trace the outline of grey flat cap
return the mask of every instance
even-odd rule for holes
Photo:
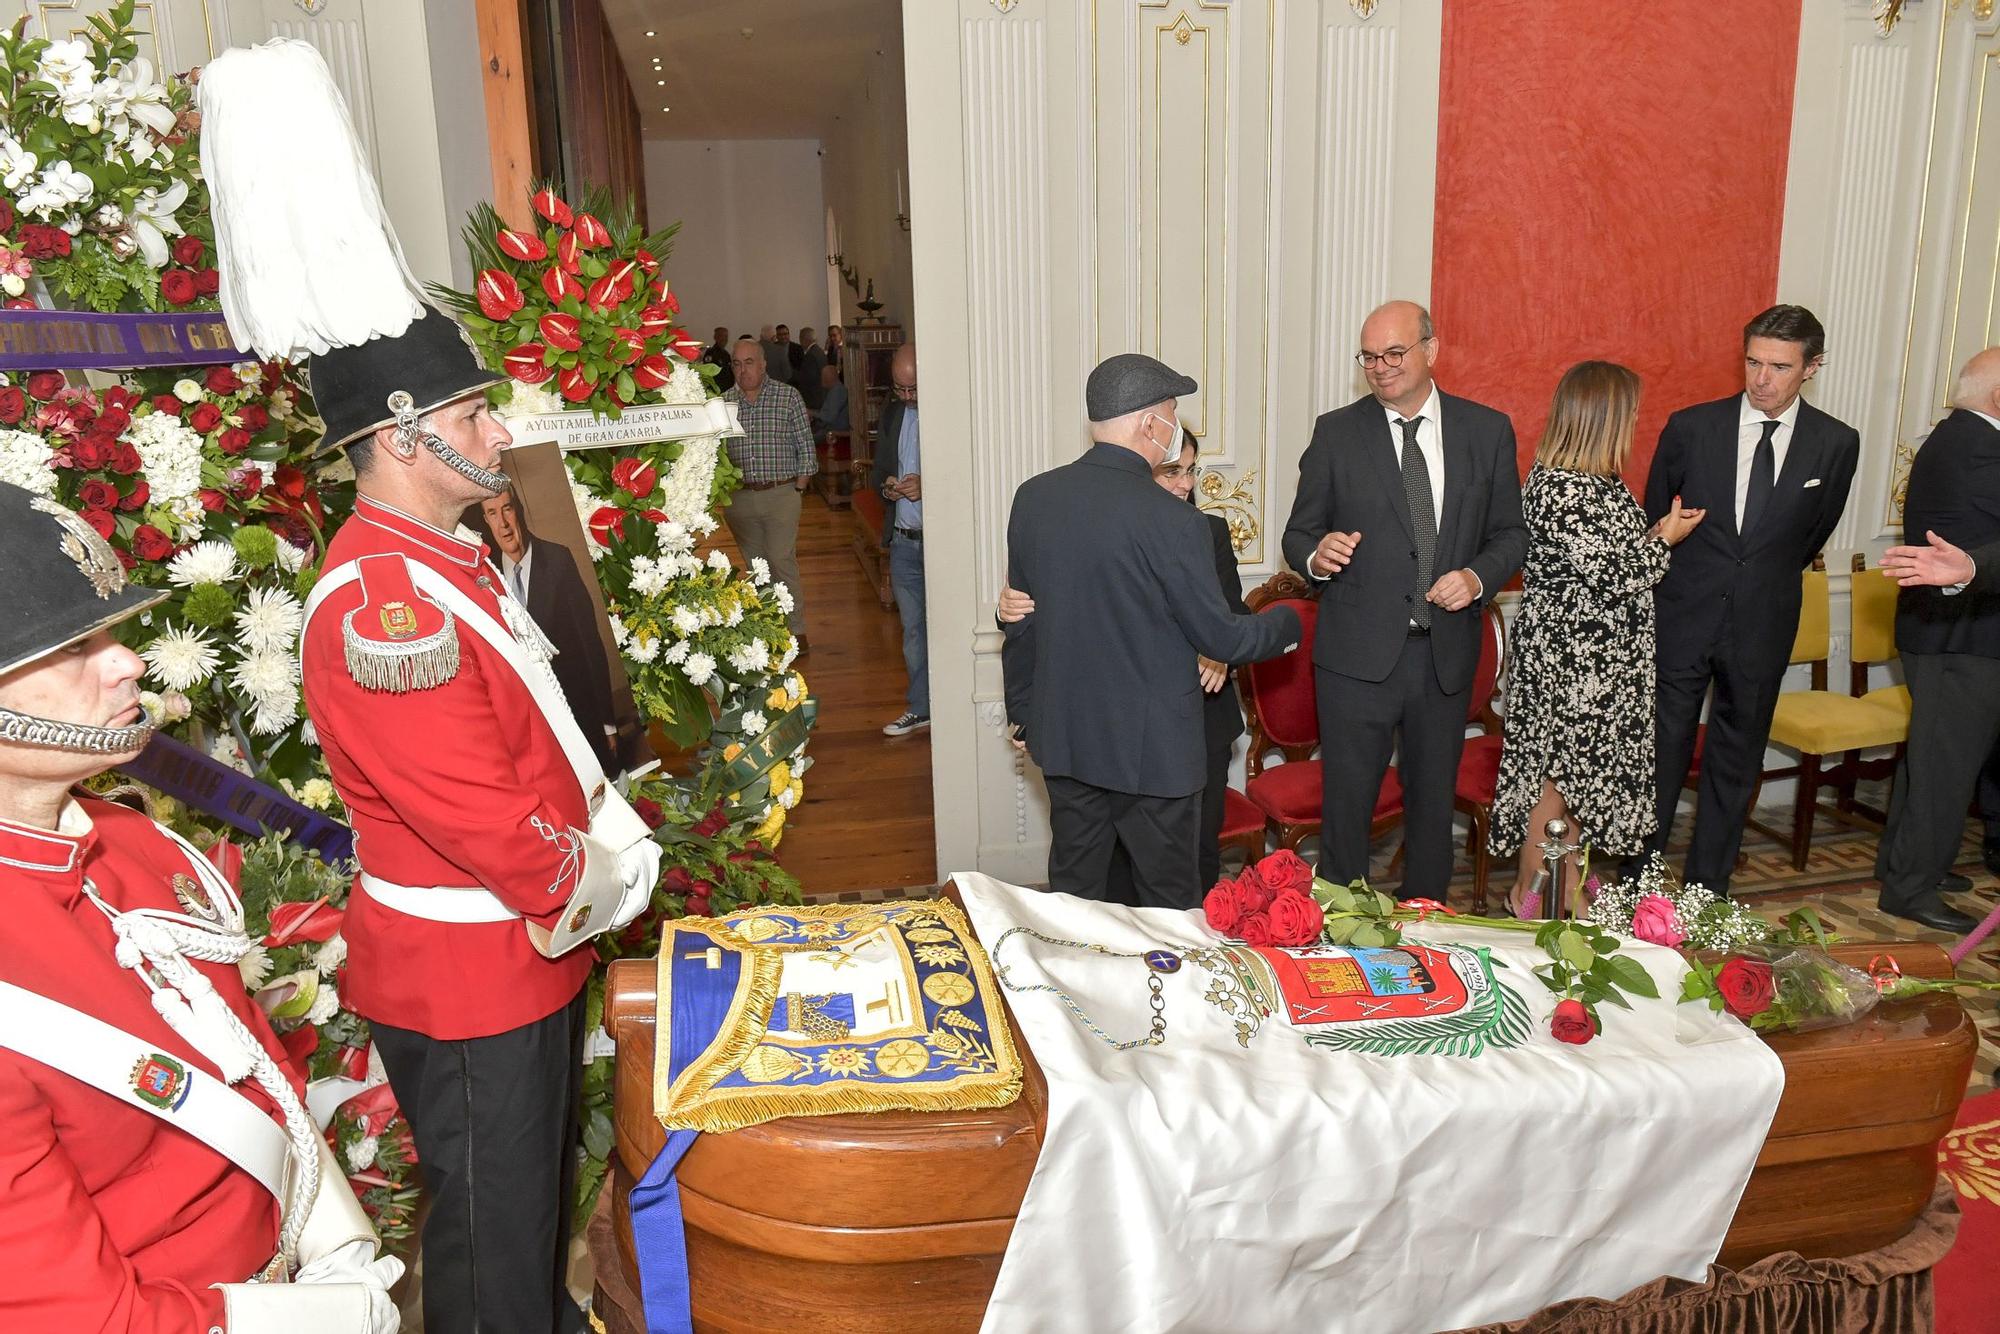
[[[1107,421],[1170,399],[1178,399],[1195,393],[1198,388],[1196,381],[1175,371],[1154,358],[1136,353],[1116,354],[1102,362],[1089,375],[1086,390],[1087,413],[1092,422]]]

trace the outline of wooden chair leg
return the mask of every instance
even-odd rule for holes
[[[1799,770],[1792,835],[1792,865],[1795,870],[1803,870],[1806,866],[1818,795],[1821,757],[1811,753],[1802,753]]]

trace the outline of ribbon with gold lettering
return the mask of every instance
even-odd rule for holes
[[[221,313],[102,313],[29,309],[0,310],[0,370],[113,370],[223,363],[251,359],[251,354],[237,349]]]

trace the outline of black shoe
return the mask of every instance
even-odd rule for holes
[[[2000,876],[2000,844],[1987,843],[1983,848],[1982,859],[1987,871],[1996,876]]]
[[[1954,935],[1963,936],[1975,930],[1980,920],[1937,901],[1916,905],[1901,911],[1879,905],[1882,911],[1892,916]]]
[[[1947,871],[1938,882],[1937,889],[1940,894],[1949,893],[1961,893],[1969,891],[1973,885],[1970,878],[1953,872]]]

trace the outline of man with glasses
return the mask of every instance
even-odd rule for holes
[[[1356,359],[1372,392],[1319,418],[1301,462],[1296,497],[1282,543],[1287,562],[1320,587],[1320,609],[1313,653],[1323,768],[1323,811],[1318,873],[1337,884],[1368,876],[1370,823],[1393,750],[1397,750],[1404,793],[1406,869],[1399,897],[1444,899],[1452,872],[1454,794],[1472,679],[1479,657],[1482,607],[1520,567],[1526,554],[1514,431],[1505,413],[1438,391],[1432,375],[1440,348],[1428,312],[1414,302],[1394,300],[1365,320]]]
[[[891,364],[892,397],[882,416],[870,481],[889,507],[887,530],[892,584],[903,629],[903,653],[909,680],[905,711],[882,729],[885,735],[897,737],[929,728],[926,609],[916,351],[914,343],[905,343],[894,352]]]
[[[737,382],[723,397],[739,406],[739,418],[746,434],[726,441],[730,457],[743,474],[744,482],[722,515],[746,560],[761,558],[768,563],[773,579],[785,585],[793,602],[787,620],[803,654],[808,648],[796,546],[802,494],[819,468],[807,411],[795,388],[766,378],[766,356],[759,342],[746,336],[735,344],[730,363]]]

